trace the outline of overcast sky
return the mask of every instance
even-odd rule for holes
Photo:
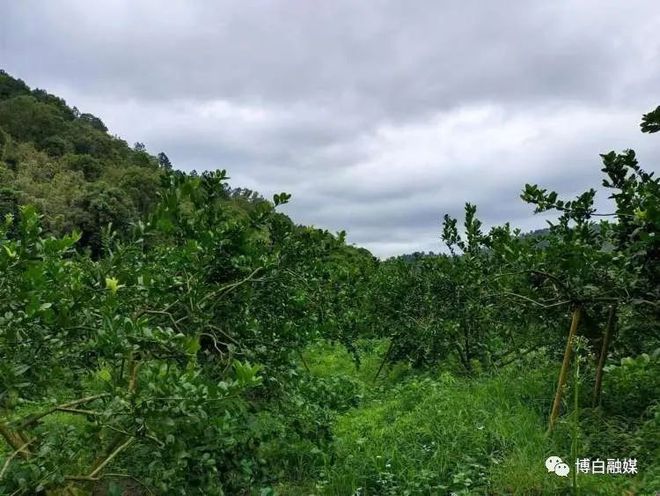
[[[600,184],[599,152],[636,148],[642,167],[656,171],[660,162],[660,139],[639,133],[640,115],[660,104],[660,4],[658,0],[390,1],[295,0],[277,1],[135,1],[28,1],[0,0],[0,67],[30,84],[57,94],[82,111],[97,114],[111,130],[129,142],[142,141],[153,154],[164,150],[178,169],[228,169],[232,186],[252,187],[268,197],[283,190],[294,195],[286,211],[297,222],[337,231],[347,229],[349,242],[364,246],[379,256],[439,249],[442,214],[460,215],[465,200],[476,203],[486,226],[508,221],[526,230],[545,225],[518,197],[525,182],[547,186],[569,195]]]

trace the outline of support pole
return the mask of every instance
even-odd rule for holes
[[[550,416],[548,429],[548,433],[552,431],[560,410],[563,391],[566,381],[572,353],[574,336],[575,337],[581,316],[582,310],[581,306],[578,305],[573,309],[571,326],[570,328],[562,365],[559,376],[558,383]]]
[[[602,346],[596,371],[593,399],[593,406],[595,407],[599,406],[602,387],[603,370],[607,357],[609,346],[616,323],[616,305],[612,304],[609,308],[608,319],[603,338]]]

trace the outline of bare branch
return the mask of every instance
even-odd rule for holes
[[[128,447],[135,442],[135,438],[131,437],[114,451],[102,462],[90,473],[87,477],[93,478],[100,472],[122,451]]]
[[[225,285],[218,289],[207,294],[200,300],[199,305],[203,304],[203,303],[209,299],[229,292],[245,283],[249,282],[251,280],[264,268],[258,267],[249,275],[245,278],[239,281]]]
[[[56,406],[38,414],[29,416],[19,425],[20,430],[32,425],[42,418],[55,412],[70,409],[79,405],[91,402],[98,399],[109,396],[109,393],[104,393],[102,394],[94,395]]]
[[[87,415],[94,416],[98,416],[102,415],[102,413],[97,411],[87,410],[82,409],[70,408],[61,407],[56,410],[58,411],[75,414]]]
[[[516,293],[510,292],[504,292],[500,293],[494,293],[485,295],[486,298],[494,296],[513,296],[522,299],[531,303],[538,306],[545,308],[550,308],[567,304],[571,304],[571,300],[566,300],[550,304],[546,304],[522,295]]]

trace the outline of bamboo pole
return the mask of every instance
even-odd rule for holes
[[[608,352],[609,345],[616,323],[616,305],[611,305],[609,308],[608,319],[603,338],[602,346],[596,371],[593,399],[593,407],[599,406],[602,387],[602,383],[603,371]]]
[[[394,345],[394,337],[392,337],[390,341],[390,343],[386,352],[381,362],[376,374],[373,379],[374,382],[376,382],[381,372],[391,353]]]
[[[575,337],[581,316],[582,310],[581,306],[578,305],[573,309],[571,325],[568,337],[562,365],[559,376],[557,387],[549,420],[548,433],[552,431],[560,410],[563,391],[566,381],[572,353],[573,345],[573,341]]]

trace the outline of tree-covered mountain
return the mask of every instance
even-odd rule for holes
[[[0,214],[16,212],[19,204],[33,204],[44,217],[45,227],[52,232],[60,234],[76,229],[82,231],[82,243],[98,249],[101,228],[111,222],[120,231],[145,214],[153,205],[157,195],[162,171],[169,162],[164,154],[158,158],[149,154],[138,144],[133,149],[123,140],[110,134],[101,119],[89,113],[82,113],[75,107],[69,107],[64,100],[39,89],[32,90],[22,81],[0,70]]]

